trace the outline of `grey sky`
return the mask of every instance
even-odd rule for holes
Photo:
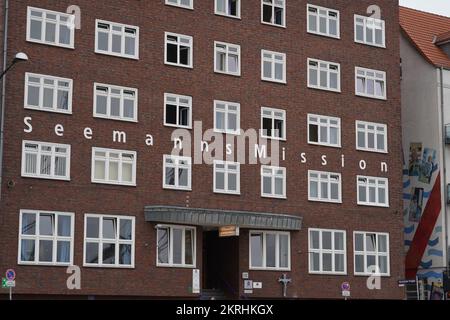
[[[401,6],[403,6],[425,11],[442,15],[450,17],[450,0],[399,0]]]

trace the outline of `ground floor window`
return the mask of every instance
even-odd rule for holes
[[[389,256],[389,234],[385,233],[367,232],[354,231],[354,261],[355,269],[354,271],[355,275],[370,275],[378,272],[382,275],[387,276],[390,274]]]
[[[346,274],[346,232],[342,230],[314,229],[309,229],[309,273],[332,274]]]
[[[85,221],[84,257],[84,266],[111,267],[134,267],[134,243],[135,217],[127,216],[113,216],[107,215],[85,214]]]
[[[158,226],[157,231],[157,266],[178,267],[195,267],[196,248],[195,233],[196,229],[192,227],[178,226]]]
[[[265,269],[286,270],[290,270],[290,234],[286,232],[253,231],[250,231],[250,269]]]
[[[18,263],[23,264],[56,265],[70,265],[73,261],[73,244],[74,222],[73,213],[66,213],[49,211],[21,210],[20,215],[19,246]]]

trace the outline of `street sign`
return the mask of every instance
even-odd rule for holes
[[[228,237],[239,236],[239,227],[235,226],[225,226],[219,228],[219,237]]]
[[[14,270],[12,269],[8,269],[5,274],[7,279],[11,281],[15,280],[16,276],[16,274]]]
[[[398,286],[402,287],[409,284],[414,285],[416,284],[416,280],[414,279],[405,279],[403,280],[398,280]]]
[[[6,278],[2,278],[2,288],[6,288],[6,289],[15,287],[15,281],[13,280],[9,280]]]
[[[343,282],[341,285],[342,296],[346,298],[349,297],[350,297],[350,284],[347,282]]]

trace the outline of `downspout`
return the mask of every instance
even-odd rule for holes
[[[442,133],[443,131],[442,138],[442,149],[443,157],[442,155],[443,163],[443,172],[442,176],[444,187],[444,191],[445,197],[443,209],[444,219],[444,228],[445,232],[443,257],[444,261],[444,267],[447,271],[449,266],[448,263],[448,224],[447,209],[448,203],[447,205],[448,198],[446,170],[446,128],[444,116],[444,79],[443,77],[444,73],[444,69],[442,66],[440,69],[440,98],[441,106],[440,104],[441,111]]]
[[[6,87],[6,75],[3,76],[2,83],[1,103],[0,108],[0,203],[2,199],[3,171],[3,161],[4,139],[4,125],[5,109]],[[4,72],[7,67],[8,32],[8,27],[9,5],[9,0],[4,0],[4,27],[3,34],[4,32],[3,47],[3,66],[2,68]]]

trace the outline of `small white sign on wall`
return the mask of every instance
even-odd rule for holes
[[[193,293],[200,293],[200,270],[198,269],[193,269],[192,292]]]

